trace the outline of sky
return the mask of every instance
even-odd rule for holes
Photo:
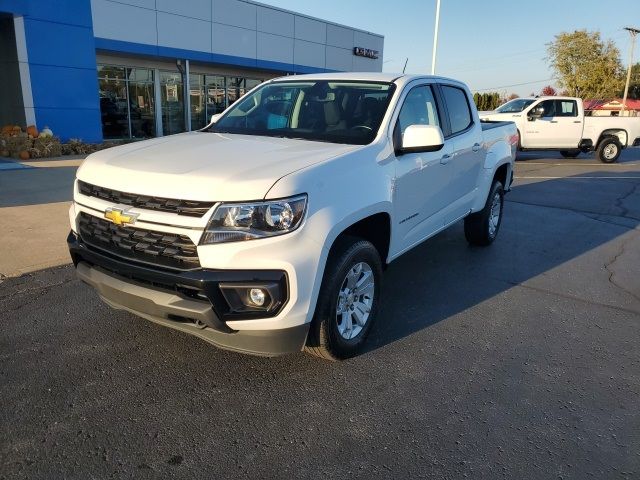
[[[473,91],[496,91],[521,95],[538,94],[545,85],[557,86],[546,59],[546,46],[559,32],[583,29],[601,32],[603,39],[612,39],[619,48],[625,69],[629,59],[630,37],[624,26],[640,27],[640,0],[441,0],[440,22],[436,68],[436,74],[455,78],[466,82]],[[384,72],[401,72],[407,57],[407,73],[430,73],[435,20],[436,0],[260,0],[268,4],[384,35],[385,39],[383,65]],[[640,61],[640,39],[636,38],[635,62]]]

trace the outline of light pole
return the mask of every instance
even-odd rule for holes
[[[622,106],[620,115],[623,116],[626,105],[626,100],[627,98],[630,81],[631,72],[633,63],[633,58],[635,42],[635,38],[638,33],[640,33],[640,29],[638,29],[631,27],[624,27],[625,30],[629,31],[631,39],[630,55],[627,75],[624,93],[623,98]]]
[[[436,15],[435,19],[434,40],[432,56],[432,61],[431,74],[435,76],[436,54],[437,50],[438,34],[439,25],[440,7],[440,0],[436,0]]]

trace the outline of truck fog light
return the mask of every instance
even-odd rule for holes
[[[253,282],[249,283],[237,282],[225,282],[219,284],[219,288],[227,303],[230,314],[268,312],[272,312],[278,309],[286,299],[286,290],[280,281],[267,281],[265,282]]]
[[[249,292],[249,298],[251,302],[255,305],[260,307],[264,305],[266,298],[266,294],[263,289],[257,288],[252,288]]]

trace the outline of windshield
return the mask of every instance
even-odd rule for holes
[[[501,113],[517,113],[521,112],[535,101],[534,99],[514,99],[504,104],[496,109],[496,112]]]
[[[280,81],[267,84],[250,93],[234,105],[214,124],[207,130],[211,132],[266,136],[270,136],[362,145],[370,143],[375,138],[390,101],[395,85],[388,83],[345,81],[326,81]]]

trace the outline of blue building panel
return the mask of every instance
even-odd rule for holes
[[[63,141],[81,136],[87,141],[102,141],[102,134],[96,73],[97,69],[90,0],[61,0],[54,2],[46,2],[34,0],[26,0],[28,11],[24,16],[24,29],[29,67],[31,88],[37,127],[42,128],[47,124]]]
[[[18,15],[23,15],[29,12],[29,2],[24,0],[0,0],[0,12],[4,13],[8,13]]]
[[[29,4],[28,14],[29,18],[53,22],[86,27],[92,29],[93,22],[92,17],[90,0],[57,0],[53,1],[49,0],[21,0],[25,3]]]
[[[72,138],[80,139],[85,142],[94,143],[98,143],[103,140],[100,119],[100,109],[95,109],[57,108],[44,108],[36,107],[36,116],[38,120],[38,124],[42,129],[46,126],[50,127],[53,131],[55,135],[61,137],[62,141],[67,141]],[[93,93],[97,98],[97,92]]]
[[[94,109],[99,108],[98,85],[96,69],[87,69],[73,68],[49,65],[30,64],[31,84],[35,107],[54,108],[63,108]]]
[[[89,68],[95,70],[96,65],[93,34],[91,28],[38,20],[29,17],[25,17],[25,29],[28,52],[29,63],[34,64],[79,68]]]

